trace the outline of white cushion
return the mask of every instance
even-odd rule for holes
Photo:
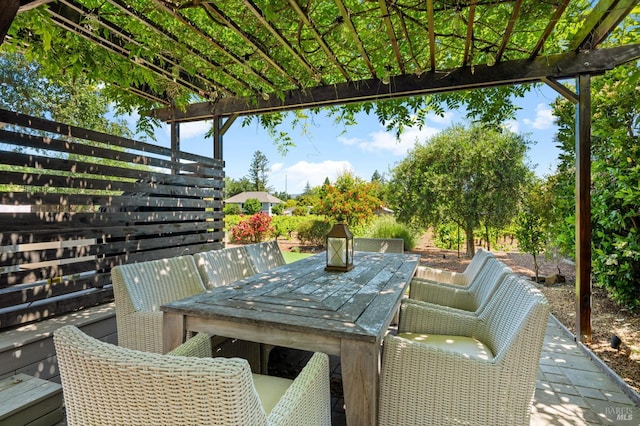
[[[447,335],[424,334],[416,333],[399,333],[397,336],[410,340],[422,343],[434,347],[462,354],[470,358],[475,358],[485,361],[489,361],[493,360],[494,356],[490,349],[480,341],[471,337]]]
[[[258,374],[252,374],[255,387],[262,405],[267,415],[267,417],[293,382],[293,380],[277,377]]]

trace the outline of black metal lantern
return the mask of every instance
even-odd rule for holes
[[[350,231],[345,223],[336,223],[326,236],[327,257],[325,271],[332,271],[345,272],[353,269],[353,235]]]

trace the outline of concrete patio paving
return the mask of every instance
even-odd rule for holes
[[[593,359],[579,346],[568,332],[555,318],[550,317],[541,355],[531,420],[531,425],[640,425],[640,396],[625,384],[617,376],[613,376],[602,370],[608,368],[602,361]]]

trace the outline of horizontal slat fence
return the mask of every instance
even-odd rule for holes
[[[116,265],[193,253],[222,247],[224,238],[222,209],[224,165],[222,161],[182,152],[173,153],[168,148],[53,122],[0,109],[0,330],[114,300],[110,276],[110,269]]]

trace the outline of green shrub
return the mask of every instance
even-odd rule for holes
[[[240,205],[233,203],[229,204],[225,204],[223,211],[225,215],[238,215],[242,213],[242,209],[241,209]]]
[[[369,226],[369,230],[365,235],[366,237],[375,238],[402,238],[404,241],[404,248],[406,252],[414,249],[416,244],[416,233],[406,225],[397,222],[393,217],[387,216],[380,216]]]
[[[254,198],[249,198],[244,202],[243,206],[244,210],[248,215],[252,215],[258,213],[262,210],[262,205],[259,200],[258,200]]]
[[[236,214],[232,215],[225,215],[224,220],[224,230],[228,233],[233,226],[238,224],[244,217],[244,215],[240,214]]]
[[[292,214],[295,216],[305,216],[308,214],[308,210],[306,207],[302,206],[298,206],[294,208]]]
[[[303,244],[308,244],[316,246],[324,246],[326,234],[330,231],[332,225],[328,222],[323,220],[311,220],[300,223],[296,229],[298,238]]]
[[[272,214],[277,215],[281,215],[284,210],[284,204],[277,204],[273,206],[272,206],[271,210]]]
[[[274,228],[274,235],[277,239],[277,237],[285,236],[289,239],[292,239],[292,234],[296,229],[300,223],[304,222],[309,220],[308,217],[284,216],[274,216],[273,219],[272,224]]]

